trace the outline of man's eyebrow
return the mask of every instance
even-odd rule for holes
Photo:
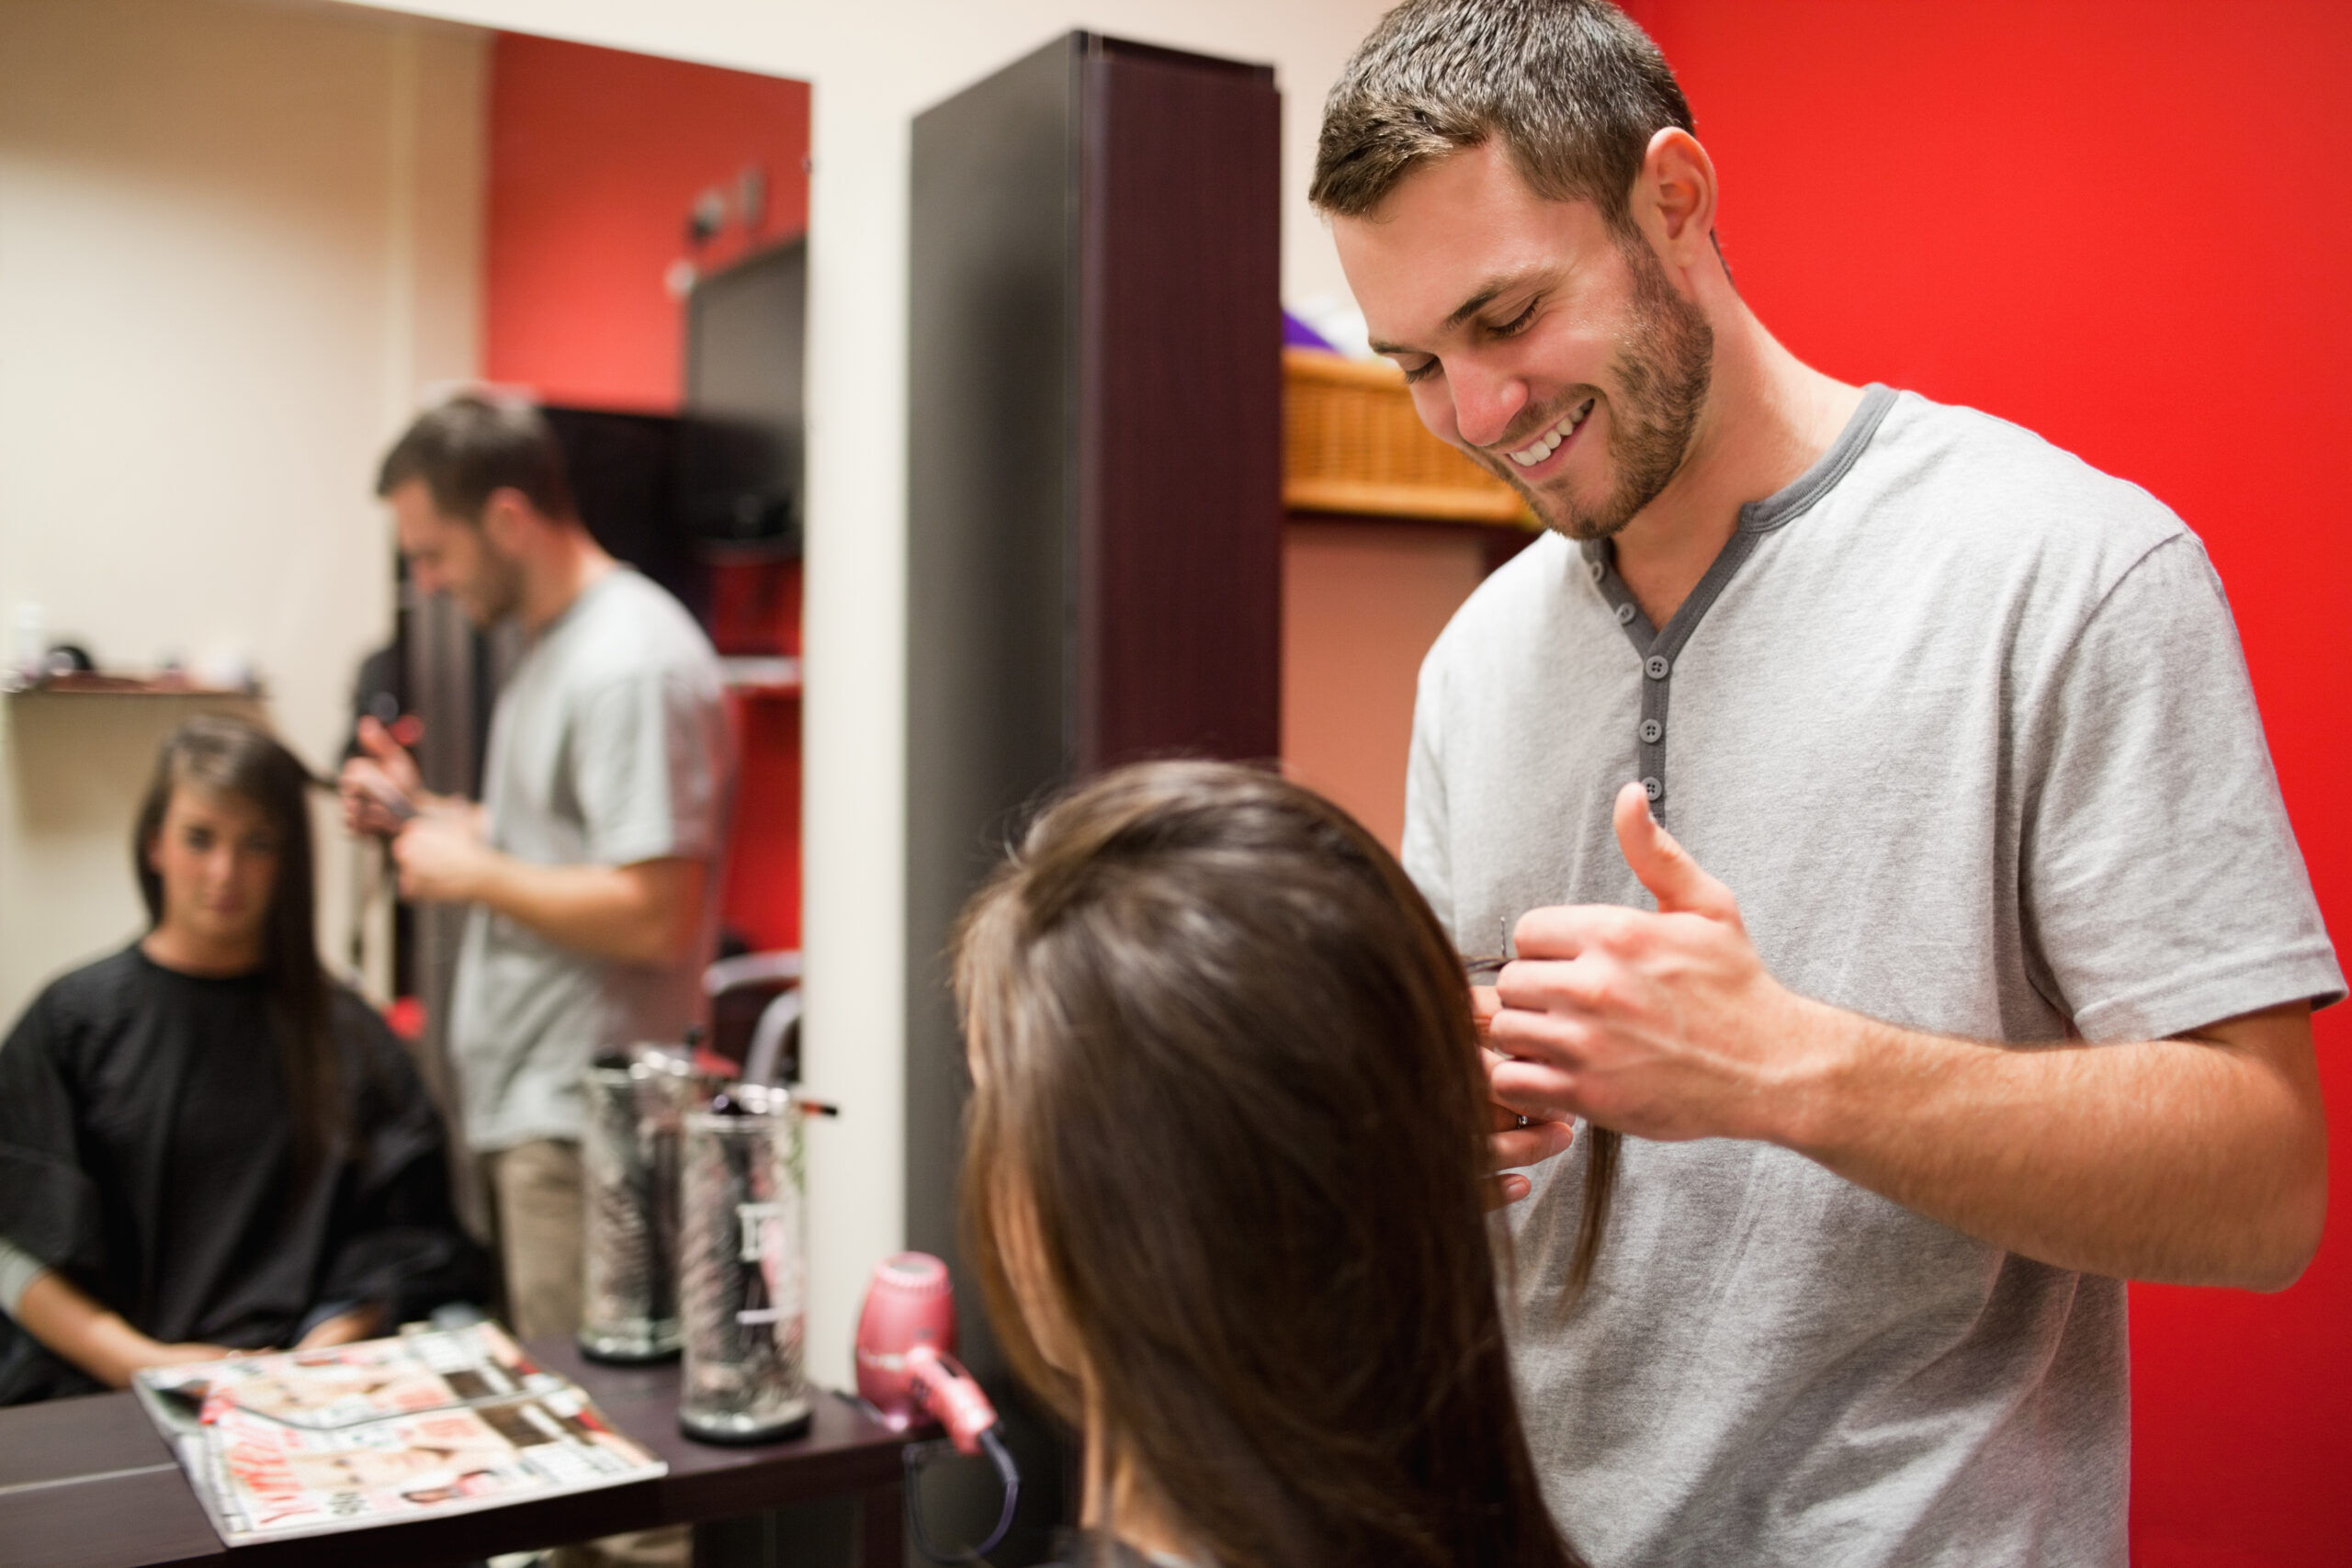
[[[1521,275],[1489,279],[1480,289],[1461,304],[1444,320],[1441,331],[1450,331],[1458,327],[1521,280]]]
[[[1503,294],[1545,276],[1545,269],[1532,268],[1490,278],[1451,313],[1441,325],[1440,332],[1449,332],[1458,327]],[[1374,340],[1369,345],[1374,352],[1388,355],[1425,352],[1406,346]]]

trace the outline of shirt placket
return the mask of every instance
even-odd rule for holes
[[[1662,629],[1654,626],[1614,567],[1612,544],[1607,539],[1585,541],[1581,547],[1588,573],[1641,661],[1643,686],[1636,736],[1639,779],[1656,818],[1664,822],[1668,792],[1667,744],[1669,703],[1675,664],[1699,624],[1755,547],[1759,535],[1745,526],[1736,530],[1697,585]]]

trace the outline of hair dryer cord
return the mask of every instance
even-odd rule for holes
[[[978,1433],[978,1439],[994,1464],[1002,1486],[1003,1499],[1000,1517],[986,1540],[969,1550],[953,1553],[942,1551],[933,1545],[923,1525],[920,1496],[920,1476],[924,1466],[944,1452],[955,1452],[954,1443],[944,1440],[908,1444],[904,1450],[908,1517],[915,1545],[927,1558],[944,1564],[977,1563],[1005,1539],[1018,1504],[1020,1479],[1015,1461],[1000,1438],[998,1427],[992,1426]]]

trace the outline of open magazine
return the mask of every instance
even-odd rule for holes
[[[575,1383],[537,1368],[498,1325],[482,1323],[449,1331],[413,1326],[398,1337],[310,1351],[291,1351],[143,1371],[135,1378],[136,1392],[177,1456],[222,1540],[230,1546],[390,1523],[424,1515],[470,1511],[659,1477],[668,1467],[612,1427]]]

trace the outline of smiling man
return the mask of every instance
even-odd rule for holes
[[[2281,804],[2226,602],[2199,542],[2161,503],[2006,423],[1883,387],[1846,386],[1799,363],[1740,299],[1714,238],[1718,179],[1670,69],[1637,27],[1596,0],[1410,0],[1363,43],[1329,99],[1314,187],[1376,346],[1404,367],[1429,428],[1520,489],[1551,532],[1474,594],[1427,659],[1417,707],[1404,859],[1466,953],[1518,942],[1487,1008],[1521,1298],[1516,1357],[1527,1428],[1560,1520],[1597,1564],[2113,1564],[2126,1561],[2125,1278],[2279,1289],[2312,1255],[2324,1217],[2325,1138],[2308,1015],[2344,988]]]

